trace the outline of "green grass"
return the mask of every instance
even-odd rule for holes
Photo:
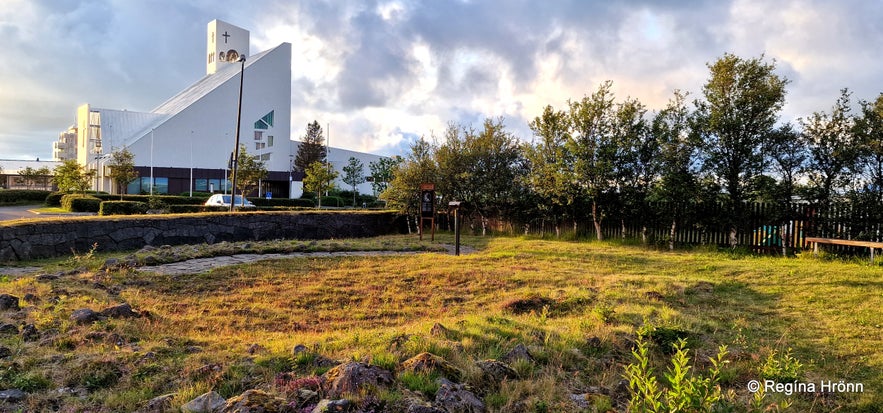
[[[771,372],[789,377],[796,371],[802,381],[863,382],[864,394],[791,395],[795,411],[876,411],[883,397],[883,266],[802,257],[790,259],[712,252],[664,252],[613,243],[564,242],[521,238],[464,237],[464,242],[480,251],[459,257],[433,252],[408,256],[280,259],[217,269],[208,273],[170,277],[134,272],[98,272],[96,268],[106,255],[81,259],[91,271],[41,283],[30,277],[11,277],[0,283],[0,293],[34,294],[42,301],[24,305],[24,320],[44,332],[44,343],[23,343],[16,337],[0,337],[0,345],[17,349],[19,355],[0,363],[0,387],[22,382],[36,390],[26,411],[40,411],[60,397],[72,408],[94,411],[129,410],[155,395],[178,391],[177,406],[211,388],[229,397],[247,388],[271,388],[275,375],[289,369],[307,376],[322,372],[310,367],[313,355],[291,355],[291,348],[300,343],[321,355],[339,360],[366,360],[386,368],[426,350],[442,356],[462,370],[466,382],[478,382],[474,360],[499,358],[518,343],[527,345],[535,361],[512,363],[520,378],[506,382],[486,394],[491,411],[512,411],[517,405],[539,411],[573,411],[569,396],[593,386],[614,389],[632,360],[631,347],[639,330],[649,334],[656,372],[664,371],[674,342],[685,339],[696,372],[703,372],[721,344],[730,348],[729,362],[721,373],[721,384],[743,401],[751,399],[745,384]],[[431,244],[412,235],[359,240],[283,241],[250,244],[251,250],[274,251],[286,244],[319,250],[376,249],[427,249]],[[89,326],[73,326],[67,318],[74,309],[88,307],[98,310],[122,301],[151,314],[150,318],[105,321]],[[542,308],[513,313],[506,304],[534,297],[544,298]],[[48,390],[73,384],[89,389],[89,397],[61,396]],[[434,384],[422,377],[408,377],[401,390],[431,391]],[[429,329],[438,321],[451,331],[447,337],[430,336]],[[38,262],[53,269],[75,264],[72,259]],[[244,244],[230,244],[207,255],[240,250]],[[252,344],[261,344],[264,353],[251,355],[245,351]],[[449,233],[436,234],[436,242],[453,242]],[[592,406],[610,406],[611,400],[601,397]],[[766,395],[770,403],[785,399],[785,395]],[[103,337],[113,334],[122,340],[122,346]]]

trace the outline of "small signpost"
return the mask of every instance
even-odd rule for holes
[[[434,241],[435,223],[435,185],[432,183],[422,183],[419,188],[420,190],[420,219],[419,232],[421,242],[423,237],[423,232],[424,222],[428,220],[430,222],[431,230],[431,240]]]
[[[450,201],[449,204],[449,209],[453,211],[454,217],[455,239],[455,255],[458,256],[460,255],[460,233],[459,214],[459,210],[461,205],[461,201]]]

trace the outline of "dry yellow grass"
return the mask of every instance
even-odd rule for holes
[[[466,241],[482,249],[477,253],[456,257],[438,252],[393,257],[281,259],[218,269],[211,272],[170,277],[138,272],[87,272],[43,284],[28,276],[0,284],[0,292],[38,295],[42,303],[26,306],[22,323],[33,322],[53,340],[48,344],[16,342],[14,338],[3,338],[0,343],[21,352],[11,361],[1,361],[0,383],[8,386],[29,376],[35,381],[31,408],[42,409],[59,399],[63,404],[93,411],[125,410],[156,395],[178,390],[177,404],[212,388],[228,397],[250,387],[272,388],[275,374],[292,369],[304,375],[321,373],[290,354],[293,345],[304,344],[329,358],[364,360],[387,367],[425,350],[441,355],[474,375],[472,361],[499,357],[518,343],[528,344],[538,362],[515,365],[523,377],[484,396],[492,411],[510,411],[518,401],[538,411],[572,410],[568,395],[596,386],[615,388],[628,362],[635,331],[649,324],[687,334],[693,352],[709,357],[722,343],[734,351],[723,385],[747,398],[746,381],[759,378],[767,355],[790,348],[803,365],[802,380],[862,381],[867,391],[859,394],[791,395],[799,411],[823,411],[840,406],[848,411],[871,411],[883,401],[883,295],[881,266],[807,258],[785,259],[706,252],[660,252],[633,246],[508,238],[470,238]],[[148,318],[103,321],[90,326],[75,326],[66,319],[72,310],[86,306],[97,310],[123,301],[152,316]],[[119,364],[122,371],[109,373],[107,382],[93,383],[89,398],[50,396],[50,388],[84,386],[76,370],[102,371],[102,360]],[[373,240],[325,241],[354,246],[361,242],[400,246],[416,242],[416,237],[387,237]],[[514,301],[538,296],[545,305],[519,315],[504,309]],[[432,337],[428,330],[437,321],[451,329],[451,337]],[[592,401],[594,408],[607,408],[614,402],[602,395]],[[245,350],[254,343],[265,348],[250,356]],[[121,344],[107,341],[115,333]],[[770,403],[785,397],[771,394]],[[697,369],[706,366],[699,357]]]

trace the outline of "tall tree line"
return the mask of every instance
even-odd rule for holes
[[[669,229],[670,247],[682,223],[727,229],[732,246],[746,229],[746,203],[760,201],[776,204],[775,221],[783,223],[794,218],[793,202],[798,199],[811,203],[821,210],[846,201],[879,212],[883,198],[883,93],[873,101],[858,101],[858,111],[853,111],[850,92],[844,89],[829,111],[819,111],[797,121],[796,125],[779,121],[779,115],[785,103],[787,79],[776,73],[775,61],[726,54],[708,66],[710,74],[699,97],[690,102],[688,93],[675,91],[667,106],[651,113],[637,98],[616,98],[612,81],[602,82],[595,91],[560,108],[548,106],[529,124],[534,137],[526,144],[507,131],[501,119],[487,119],[479,130],[467,125],[450,124],[442,136],[416,141],[407,157],[394,168],[393,179],[381,196],[407,212],[415,212],[417,187],[423,182],[435,182],[440,201],[463,200],[470,224],[485,233],[491,218],[515,222],[539,221],[552,224],[558,236],[568,223],[576,233],[579,223],[590,223],[594,237],[603,239],[603,225],[620,224],[624,236],[627,222],[644,229],[630,236],[646,238],[646,227],[663,223]]]

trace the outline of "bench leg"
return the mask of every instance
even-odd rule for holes
[[[875,248],[873,247],[869,247],[870,249],[870,259],[871,265],[873,265],[875,260]]]

